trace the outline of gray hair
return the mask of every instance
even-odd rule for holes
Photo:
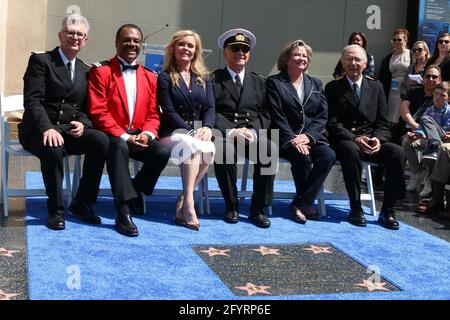
[[[71,14],[65,17],[62,22],[61,31],[67,31],[67,28],[71,25],[77,25],[81,24],[85,25],[86,29],[86,34],[88,34],[90,29],[89,24],[86,18],[80,15],[81,14],[73,13],[75,14]]]
[[[340,61],[341,61],[342,64],[344,61],[344,56],[346,51],[350,49],[357,49],[361,51],[363,57],[362,57],[364,62],[367,63],[367,56],[366,52],[364,48],[360,46],[355,44],[350,44],[352,45],[348,45],[343,48]]]

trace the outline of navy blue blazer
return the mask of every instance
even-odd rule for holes
[[[390,141],[391,136],[388,119],[388,109],[382,84],[377,81],[363,76],[361,88],[361,97],[359,103],[346,77],[341,78],[330,82],[325,86],[325,92],[329,107],[329,121],[327,125],[328,137],[332,145],[344,140],[348,140],[353,141],[355,137],[363,135],[377,138],[383,143]]]
[[[328,107],[321,81],[306,74],[303,79],[305,90],[304,101],[300,101],[300,98],[286,71],[279,74],[269,77],[267,81],[267,104],[272,116],[272,125],[274,129],[278,129],[280,134],[280,147],[285,148],[289,146],[289,142],[298,134],[307,134],[311,141],[309,145],[313,146],[317,143],[328,143],[324,134],[325,128],[328,118]]]
[[[86,100],[88,85],[87,75],[89,71],[90,67],[77,58],[75,79],[73,85],[70,79],[68,71],[56,47],[54,50],[43,53],[33,54],[30,56],[28,66],[24,75],[24,107],[25,109],[22,122],[19,126],[19,132],[22,138],[26,139],[31,136],[36,134],[40,135],[49,129],[54,129],[61,133],[62,130],[60,125],[67,124],[74,120],[82,123],[87,127],[93,127],[86,112]]]
[[[172,85],[168,71],[159,74],[157,84],[157,94],[158,102],[162,110],[161,121],[158,136],[162,137],[171,135],[174,130],[182,128],[189,131],[194,129],[194,122],[198,121],[202,121],[202,126],[212,128],[214,127],[215,119],[215,102],[211,78],[205,79],[205,89],[196,82],[196,76],[192,73],[192,90],[190,92],[184,81],[180,78],[179,85]]]

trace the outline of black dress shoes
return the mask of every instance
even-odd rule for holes
[[[133,214],[136,215],[144,215],[145,213],[145,209],[144,211],[145,205],[145,197],[141,190],[136,184],[135,180],[133,178],[133,185],[137,194],[137,198],[132,201],[132,204],[131,209],[133,210]]]
[[[58,212],[50,214],[49,213],[46,226],[50,229],[55,230],[64,230],[65,228],[64,213],[62,212]]]
[[[269,218],[263,214],[259,214],[257,215],[251,215],[248,217],[250,221],[253,221],[256,226],[262,228],[269,228],[271,224]]]
[[[348,219],[349,223],[350,223],[356,226],[365,227],[367,224],[362,208],[360,208],[354,209],[352,208],[349,214]]]
[[[316,221],[320,220],[321,215],[320,214],[314,206],[302,206],[301,209],[305,216],[308,220],[312,220]]]
[[[118,232],[126,236],[130,237],[134,237],[138,236],[138,230],[136,226],[133,222],[131,216],[130,208],[127,204],[123,204],[118,206],[117,211],[117,215],[115,223],[116,229]]]
[[[300,208],[291,203],[289,206],[290,214],[291,217],[294,222],[301,224],[305,224],[307,221],[306,217],[305,216]]]
[[[382,209],[379,217],[378,222],[382,224],[385,228],[393,230],[398,230],[399,228],[399,224],[395,217],[395,211],[391,208],[387,208],[389,209]]]
[[[74,216],[86,223],[91,224],[101,224],[101,220],[100,217],[96,216],[91,206],[83,202],[81,202],[75,199],[74,198],[68,208],[69,213]]]
[[[261,228],[269,228],[270,226],[270,221],[268,217],[264,214],[264,207],[260,207],[257,205],[252,201],[251,204],[249,219],[255,223],[255,225]]]
[[[235,210],[230,210],[225,212],[224,221],[228,223],[234,224],[238,222],[239,220],[239,215],[237,211]]]

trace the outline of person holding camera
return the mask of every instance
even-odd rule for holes
[[[166,146],[157,141],[160,118],[156,95],[156,74],[136,62],[141,51],[143,35],[141,29],[133,24],[125,24],[120,27],[116,34],[116,56],[110,60],[99,63],[89,72],[88,103],[88,108],[94,127],[108,134],[110,145],[107,160],[107,168],[117,211],[116,228],[119,233],[128,236],[133,237],[138,235],[138,230],[131,217],[132,213],[139,215],[144,214],[144,199],[142,194],[151,195],[161,172],[165,167],[170,156],[170,149]],[[129,157],[144,163],[142,167],[132,180],[129,170]]]
[[[47,203],[48,212],[47,227],[54,230],[63,230],[65,226],[64,214],[65,212],[62,185],[64,173],[63,159],[66,155],[75,154],[85,154],[83,172],[77,194],[69,206],[69,212],[85,222],[92,224],[101,224],[101,219],[93,212],[93,206],[96,202],[101,178],[109,143],[106,134],[92,128],[91,122],[86,114],[87,74],[90,67],[76,56],[85,45],[88,39],[89,24],[85,18],[78,14],[74,14],[63,18],[62,27],[58,34],[60,45],[51,51],[40,53],[32,53],[24,77],[24,113],[22,122],[19,126],[19,140],[24,148],[40,159],[43,179],[48,198]]]

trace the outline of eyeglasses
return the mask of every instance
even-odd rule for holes
[[[424,48],[416,48],[412,50],[413,52],[414,53],[418,53],[416,52],[420,53],[424,51]]]
[[[449,44],[450,42],[450,40],[439,40],[438,43],[441,44]]]
[[[390,41],[394,42],[401,42],[405,39],[399,38],[395,38]]]
[[[86,38],[87,34],[81,32],[71,31],[63,31],[65,32],[67,36],[69,36],[73,38],[83,39]]]
[[[250,51],[250,47],[243,45],[232,45],[228,47],[231,49],[230,50],[235,53],[241,51],[244,53],[248,53]]]
[[[424,78],[431,80],[431,79],[434,80],[438,78],[440,76],[429,74],[428,74],[424,76],[426,77]]]

